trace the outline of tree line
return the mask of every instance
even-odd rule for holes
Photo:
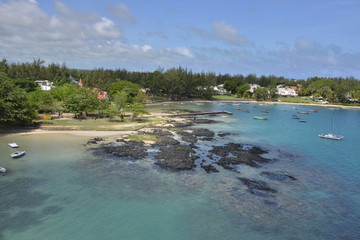
[[[335,78],[313,77],[303,80],[287,79],[283,77],[277,77],[272,75],[268,76],[262,76],[258,77],[254,74],[250,74],[246,76],[241,75],[231,76],[226,76],[227,80],[222,81],[226,90],[241,97],[249,98],[253,98],[257,100],[273,100],[277,99],[276,89],[276,85],[297,86],[299,90],[299,96],[312,96],[325,99],[330,102],[341,103],[350,103],[354,100],[358,102],[360,99],[360,81],[352,77],[342,78]],[[250,86],[249,84],[257,84],[261,86],[252,93],[249,92]],[[224,79],[223,75],[221,78]]]

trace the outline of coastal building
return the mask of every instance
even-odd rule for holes
[[[222,95],[226,95],[227,93],[226,89],[225,89],[223,84],[216,86],[213,87],[213,90],[217,93],[215,94]]]
[[[248,84],[250,85],[250,89],[247,91],[253,94],[255,91],[255,89],[262,87],[261,86],[257,84]]]
[[[36,80],[35,83],[36,83],[40,86],[41,90],[46,91],[52,90],[50,89],[54,87],[56,87],[52,84],[54,83],[47,80]]]
[[[298,96],[298,87],[296,86],[290,86],[278,85],[277,88],[277,94],[284,97],[294,97]]]
[[[97,93],[97,97],[100,101],[101,100],[105,98],[108,98],[108,95],[106,91],[101,91],[100,89],[96,88],[95,89],[94,87],[93,92]]]

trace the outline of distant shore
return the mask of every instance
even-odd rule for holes
[[[200,102],[198,103],[205,102],[234,102],[239,103],[243,102],[245,103],[264,104],[282,104],[287,105],[285,104],[292,105],[301,105],[312,106],[329,107],[348,108],[360,109],[360,106],[348,106],[344,105],[328,104],[307,103],[294,103],[290,102],[274,101],[263,101],[245,100],[230,99],[228,100],[192,100],[176,101],[172,101],[156,102],[145,104],[148,105],[152,105],[169,104],[178,103],[185,102],[183,103],[190,102],[194,102],[192,103]]]

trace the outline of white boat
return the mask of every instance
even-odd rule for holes
[[[18,148],[19,146],[15,143],[9,143],[8,145],[13,148]]]
[[[336,135],[332,133],[327,133],[329,134],[319,134],[318,136],[322,138],[330,139],[335,140],[341,140],[345,137],[344,136]],[[333,116],[332,125],[332,132],[334,132],[334,118]]]
[[[0,173],[6,173],[6,168],[0,167]]]
[[[10,156],[14,158],[17,158],[22,156],[25,155],[26,152],[24,151],[15,151],[17,152],[13,152]]]
[[[341,140],[345,137],[337,135],[330,133],[327,134],[319,134],[318,136],[322,138],[324,138],[336,140]]]

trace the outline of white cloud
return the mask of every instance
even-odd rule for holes
[[[111,39],[118,38],[120,37],[120,33],[118,29],[115,28],[113,21],[110,20],[110,19],[103,17],[99,21],[93,24],[93,28],[94,28],[96,34],[102,37]]]
[[[133,48],[136,50],[142,50],[143,52],[147,52],[151,50],[153,50],[153,48],[149,45],[142,45],[144,46],[137,45],[133,45]]]
[[[126,5],[125,5],[121,3],[116,3],[118,4],[113,4],[108,7],[108,12],[113,16],[119,17],[122,21],[129,22],[135,22],[135,18],[133,16],[131,12]]]
[[[213,30],[216,38],[220,39],[228,43],[235,45],[241,45],[245,44],[249,42],[247,38],[244,36],[240,36],[237,31],[233,26],[222,21],[218,22],[213,22]]]
[[[189,30],[204,39],[209,40],[215,40],[224,42],[228,44],[238,46],[242,46],[253,45],[253,43],[244,35],[240,35],[236,29],[236,28],[231,25],[226,23],[223,21],[216,21],[212,23],[212,28],[210,31],[206,30],[196,27],[193,26],[189,27]]]
[[[194,56],[188,48],[184,47],[178,47],[175,49],[175,53],[176,52],[181,55],[188,57],[193,58]]]

